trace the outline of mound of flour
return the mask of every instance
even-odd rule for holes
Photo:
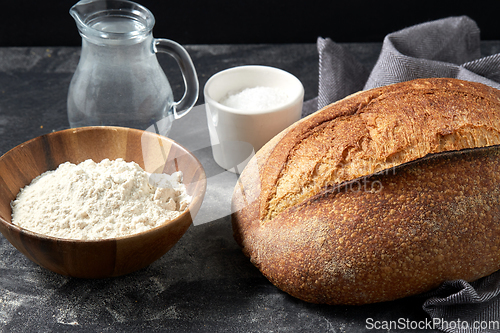
[[[149,174],[134,162],[126,162],[122,159],[112,160],[106,159],[97,164],[89,159],[77,165],[67,162],[60,165],[56,170],[47,172],[34,179],[31,184],[23,188],[12,203],[12,223],[35,232],[60,238],[90,240],[119,237],[141,232],[153,228],[177,217],[185,210],[191,200],[182,181],[182,172],[176,172],[171,175],[163,174]]]

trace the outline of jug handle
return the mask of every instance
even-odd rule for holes
[[[199,92],[199,84],[196,71],[188,52],[179,44],[169,39],[157,38],[153,42],[153,49],[155,53],[167,53],[175,59],[181,70],[185,87],[185,92],[181,99],[173,104],[174,119],[178,119],[184,116],[190,111],[197,101]],[[176,111],[180,109],[180,113]]]

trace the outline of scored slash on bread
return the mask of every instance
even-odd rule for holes
[[[271,282],[291,295],[310,302],[334,304],[362,304],[392,300],[429,290],[450,279],[474,280],[500,269],[500,222],[498,149],[494,146],[500,144],[500,91],[478,83],[440,78],[415,80],[357,93],[324,108],[294,124],[275,137],[258,152],[242,173],[233,195],[232,220],[235,238],[242,247],[243,251]],[[460,154],[444,154],[451,151],[464,151]]]

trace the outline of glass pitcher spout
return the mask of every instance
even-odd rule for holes
[[[74,5],[70,10],[70,14],[74,19],[81,35],[88,38],[98,38],[120,40],[143,36],[151,32],[155,23],[154,15],[145,7],[133,2],[124,0],[113,0],[109,1],[97,0],[82,0]]]
[[[173,120],[181,117],[191,110],[197,100],[199,92],[199,84],[195,68],[187,51],[179,44],[171,40],[153,38],[152,31],[155,21],[153,14],[145,7],[131,1],[123,0],[82,0],[71,7],[70,14],[74,19],[82,39],[82,49],[79,63],[70,84],[68,95],[68,116],[71,127],[102,125],[109,125],[131,127],[146,129],[153,125],[162,124],[161,134],[167,135]],[[176,60],[181,70],[185,85],[185,92],[179,101],[175,101],[167,78],[156,58],[158,52],[167,53]]]

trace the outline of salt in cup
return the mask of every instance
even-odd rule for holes
[[[262,146],[283,130],[301,118],[304,90],[302,83],[293,75],[283,70],[274,67],[250,65],[230,68],[215,74],[207,82],[204,88],[204,94],[207,119],[213,155],[217,164],[230,172],[240,173],[249,161]]]

